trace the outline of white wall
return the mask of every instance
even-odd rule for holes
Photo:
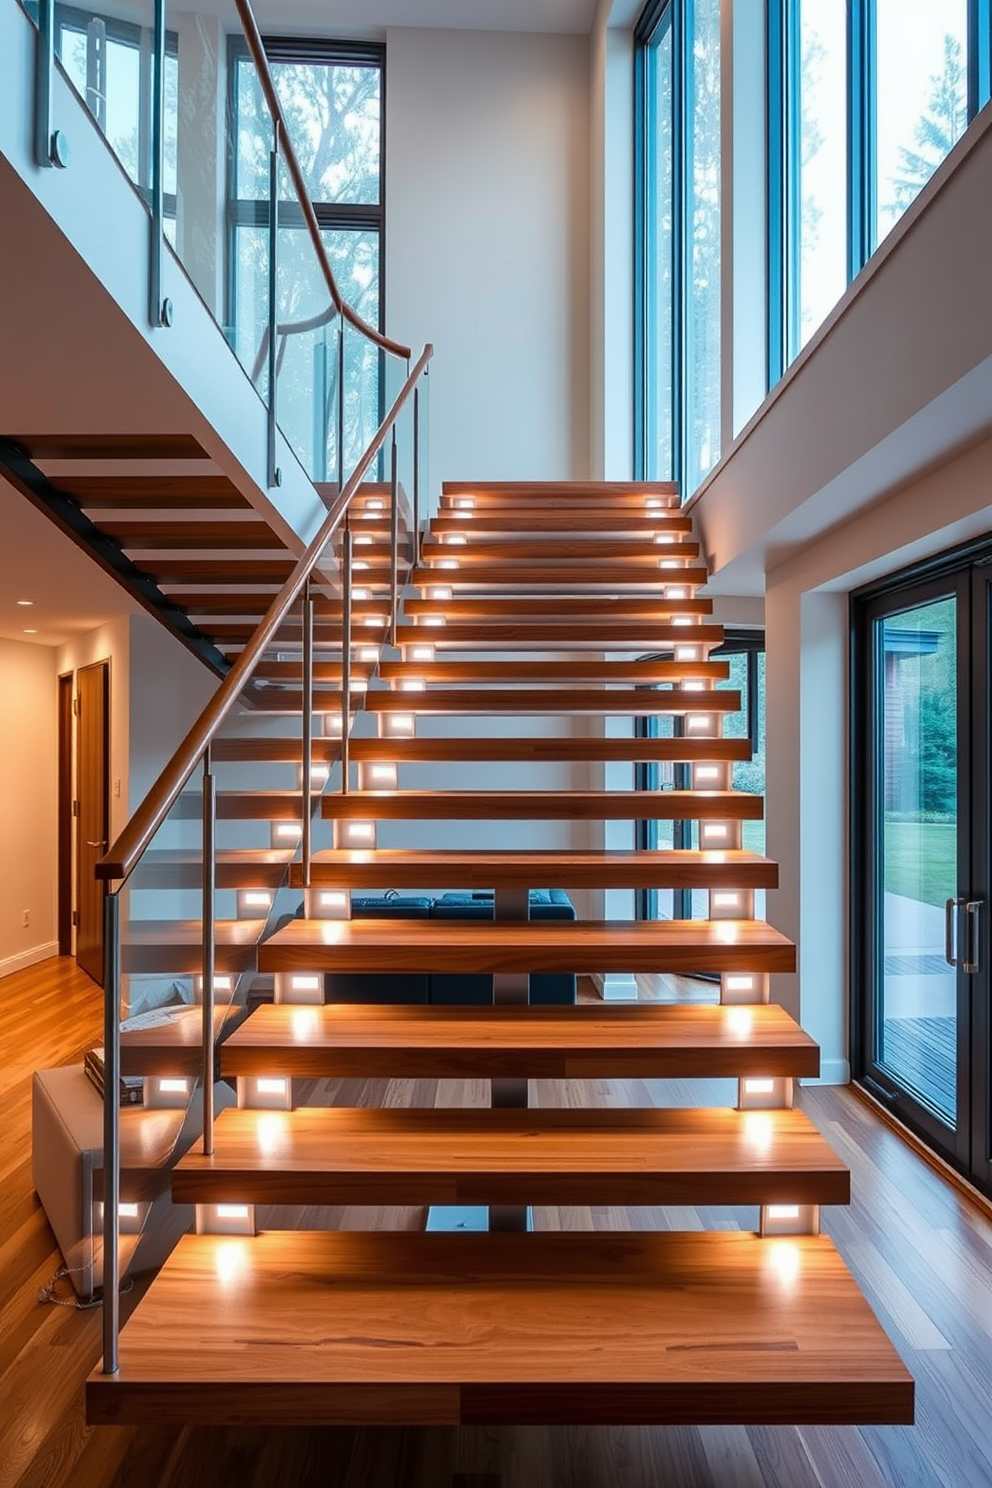
[[[433,486],[443,479],[585,479],[589,464],[588,293],[589,103],[588,37],[487,32],[392,29],[387,32],[386,323],[391,334],[418,349],[429,339],[437,350],[431,374],[431,465]]]
[[[56,893],[57,714],[55,654],[52,648],[0,639],[0,977],[19,970],[55,953],[57,946]],[[27,909],[31,920],[25,929],[21,918]]]

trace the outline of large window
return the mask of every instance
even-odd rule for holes
[[[638,27],[640,225],[638,235],[642,307],[638,340],[639,380],[644,391],[637,455],[640,473],[648,479],[677,479],[689,495],[715,465],[720,453],[721,397],[721,178],[720,0],[665,0],[647,7]]]
[[[331,266],[344,299],[371,325],[381,328],[383,301],[381,275],[383,212],[383,50],[369,44],[271,39],[265,42],[274,80]],[[291,442],[318,479],[331,477],[337,466],[333,409],[340,327],[336,318],[312,325],[327,305],[327,294],[300,210],[284,175],[280,187],[278,262],[280,325],[306,327],[287,336],[279,351],[279,421]],[[230,57],[230,105],[234,122],[228,210],[229,231],[228,326],[242,364],[252,367],[268,316],[269,159],[272,143],[268,112],[259,96],[257,74],[243,43],[234,41]],[[379,355],[357,332],[347,331],[345,345],[346,430],[345,465],[353,463],[376,429],[380,412]]]
[[[914,200],[988,96],[989,0],[847,0],[767,0],[769,81],[769,385],[773,384],[829,313],[853,278]]]

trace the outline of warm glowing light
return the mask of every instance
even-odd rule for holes
[[[744,1090],[746,1095],[770,1095],[774,1093],[775,1083],[773,1079],[761,1077],[749,1077],[744,1079]]]
[[[293,1011],[291,1018],[291,1030],[293,1039],[299,1043],[306,1043],[317,1033],[319,1026],[319,1016],[313,1008],[301,1008]],[[318,990],[318,977],[310,978],[313,984],[312,990]]]
[[[715,781],[720,778],[720,774],[719,767],[715,765],[700,765],[695,768],[695,778],[697,782]]]
[[[672,625],[684,627],[694,624],[695,622],[692,616],[676,616],[672,618]]]
[[[242,895],[242,902],[245,908],[262,908],[267,909],[271,907],[273,900],[272,894],[260,891],[244,891]]]
[[[180,1094],[185,1095],[188,1091],[188,1084],[186,1079],[164,1077],[159,1080],[158,1085],[159,1091],[163,1094]]]
[[[658,564],[659,569],[664,570],[671,570],[680,568],[682,566],[677,559],[661,559]]]
[[[352,588],[352,598],[359,601],[371,599],[371,589],[361,586],[357,586]]]
[[[700,660],[700,648],[694,645],[683,645],[675,646],[674,659],[678,662],[688,662]]]
[[[314,992],[320,990],[320,980],[319,976],[307,974],[294,974],[291,980],[292,990],[302,992]]]
[[[428,589],[428,597],[434,600],[447,601],[451,600],[453,591],[449,586],[435,586]]]
[[[799,1219],[799,1205],[768,1205],[768,1216],[771,1220],[788,1221]]]
[[[761,1153],[769,1152],[774,1136],[774,1122],[770,1113],[750,1111],[743,1114],[743,1128],[745,1140],[749,1146]]]
[[[364,618],[362,623],[366,627],[370,627],[383,626],[385,617],[378,615],[369,615]]]
[[[354,541],[356,546],[370,546],[373,544],[373,540],[372,536],[363,534],[355,537]]]
[[[743,1007],[734,1007],[729,1010],[727,1018],[727,1024],[731,1032],[738,1037],[748,1037],[752,1031],[753,1023],[753,1015],[749,1008]]]
[[[416,662],[425,662],[430,663],[434,662],[436,653],[434,645],[430,644],[416,645],[409,648],[409,660]]]
[[[701,824],[701,836],[704,841],[726,841],[728,836],[728,828],[726,824],[722,823],[711,823],[705,822]]]
[[[466,534],[459,532],[454,532],[446,535],[445,542],[446,546],[463,546],[467,545],[467,538]]]
[[[459,567],[459,560],[455,559],[444,559],[434,565],[435,568],[446,570],[457,570]]]
[[[324,890],[319,892],[318,901],[320,908],[339,911],[349,907],[349,896],[347,891],[339,890]]]
[[[24,607],[30,607],[34,605],[34,601],[27,599],[20,599],[15,602],[17,606]]]
[[[674,586],[670,585],[665,587],[665,598],[672,600],[683,600],[689,597],[688,590],[683,586]]]
[[[712,895],[712,902],[715,908],[735,908],[740,906],[740,896],[738,892],[734,891],[714,891]]]
[[[353,571],[366,571],[370,569],[371,565],[365,560],[355,560],[352,565]]]
[[[657,496],[649,496],[645,498],[644,506],[648,510],[655,510],[663,508],[667,505],[665,498]]]
[[[24,628],[22,633],[30,635],[39,634],[38,630],[35,628]]]
[[[385,733],[387,737],[414,737],[416,728],[416,715],[405,713],[394,713],[379,716],[383,718]]]
[[[397,784],[397,764],[391,763],[373,763],[368,766],[367,774],[370,787],[374,788],[389,789],[395,788]]]
[[[749,975],[728,974],[725,978],[725,986],[727,991],[741,993],[754,990],[754,977]]]
[[[670,533],[664,532],[654,534],[653,540],[656,545],[670,545],[680,540],[678,537]]]
[[[282,1077],[263,1077],[257,1078],[257,1090],[260,1095],[285,1096],[287,1088],[287,1080]]]
[[[475,498],[471,496],[458,497],[455,502],[455,506],[458,510],[465,511],[469,511],[475,509]]]
[[[286,1116],[278,1112],[267,1112],[259,1117],[256,1126],[256,1136],[259,1149],[264,1157],[274,1157],[282,1150],[287,1130]]]
[[[298,842],[302,835],[302,828],[300,824],[291,822],[279,822],[272,825],[272,836],[275,841],[276,845]]]
[[[430,627],[441,627],[445,625],[446,621],[444,616],[428,616],[421,617],[420,623]]]
[[[215,1253],[215,1271],[218,1281],[222,1288],[228,1288],[237,1284],[248,1270],[249,1262],[247,1247],[241,1242],[225,1241],[217,1245]]]
[[[426,683],[424,679],[414,678],[405,678],[400,680],[400,690],[404,692],[426,692]]]
[[[374,822],[358,821],[350,821],[343,824],[343,836],[349,841],[353,841],[357,843],[372,843],[375,838],[375,826]]]
[[[140,1208],[136,1202],[121,1202],[119,1205],[119,1217],[122,1219],[137,1219]]]
[[[356,652],[356,659],[361,662],[375,664],[379,658],[379,653],[378,648],[371,646],[359,646]]]
[[[707,690],[705,682],[700,680],[687,680],[683,685],[683,690],[687,692],[702,692]]]
[[[770,1245],[772,1266],[779,1280],[785,1284],[790,1284],[795,1281],[799,1274],[801,1266],[801,1253],[799,1247],[794,1243],[776,1241]]]
[[[732,945],[737,944],[739,937],[739,927],[736,920],[714,921],[713,928],[714,939],[723,945]]]

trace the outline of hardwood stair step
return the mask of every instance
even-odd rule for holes
[[[285,546],[263,520],[227,520],[191,519],[187,514],[182,519],[124,520],[114,517],[99,524],[105,532],[126,548],[138,551],[161,549],[215,549],[221,552],[230,549],[264,549],[285,550]]]
[[[827,1423],[912,1422],[914,1384],[827,1236],[765,1241],[752,1234],[391,1234],[268,1232],[251,1239],[185,1236],[122,1331],[118,1374],[92,1373],[85,1389],[90,1424],[154,1423],[157,1427],[236,1424],[401,1424],[731,1422]]]
[[[709,571],[702,567],[659,570],[656,555],[619,560],[603,557],[594,561],[561,563],[556,566],[536,561],[512,563],[479,560],[474,563],[461,563],[463,549],[457,549],[459,568],[416,568],[408,582],[420,589],[443,585],[466,588],[479,592],[502,589],[518,592],[532,589],[542,593],[607,591],[611,592],[644,591],[656,593],[661,585],[702,585],[709,579]]]
[[[667,498],[669,507],[679,509],[680,494],[677,482],[613,481],[487,481],[480,482],[448,480],[442,483],[441,502],[468,496],[474,497],[477,503],[494,504],[540,502],[580,503],[586,501],[623,505],[628,502],[641,503],[658,498]]]
[[[796,958],[794,943],[761,920],[687,921],[562,921],[390,920],[292,920],[257,947],[259,972],[441,972],[483,974],[503,972],[595,974],[605,972],[713,974],[724,972],[795,972]]]
[[[68,462],[162,460],[207,460],[211,457],[193,435],[160,433],[146,434],[17,434],[8,436],[25,449],[33,461],[64,461]]]
[[[531,1079],[817,1077],[820,1064],[819,1047],[782,1008],[772,1003],[741,1009],[710,1004],[647,1004],[457,1007],[338,1004],[305,1007],[263,1004],[231,1034],[218,1051],[224,1077],[264,1074],[321,1078],[527,1078]]]
[[[469,851],[380,849],[376,851],[325,850],[314,854],[311,866],[313,884],[358,890],[435,888],[452,889],[526,889],[550,885],[565,890],[603,888],[710,888],[773,889],[778,887],[778,865],[772,860],[746,850],[711,852],[686,849],[672,850],[589,852],[496,851],[483,853]],[[290,883],[302,886],[302,865],[294,862],[290,869]]]
[[[160,1075],[198,1077],[202,1070],[202,1006],[164,1009],[159,1026],[121,1030],[121,1066],[123,1074],[146,1076]],[[227,994],[218,994],[219,1005],[215,1010],[213,1024],[215,1042],[227,1036],[244,1020],[248,1013],[246,1005],[229,1006],[225,1000]]]
[[[149,556],[140,566],[165,589],[175,585],[228,585],[246,587],[258,584],[281,585],[290,575],[295,565],[295,559],[290,556],[283,558],[228,558],[221,556],[209,559],[199,558],[180,558],[168,559]]]
[[[649,715],[699,713],[737,713],[740,709],[740,692],[723,689],[632,689],[610,688],[587,689],[545,686],[526,689],[515,688],[391,689],[370,690],[364,694],[363,708],[370,714],[462,715],[479,713],[491,716],[520,714],[553,715]],[[255,706],[262,711],[300,713],[303,693],[290,687],[270,687],[254,695]],[[313,695],[314,712],[341,712],[343,693],[316,688]]]
[[[487,820],[636,820],[644,818],[682,820],[760,820],[763,816],[763,798],[753,793],[729,791],[525,791],[510,790],[486,791],[385,791],[329,792],[320,799],[324,819],[400,820],[458,819]],[[218,815],[237,814],[223,809],[233,794],[224,792],[218,798]],[[238,801],[250,793],[238,793]]]
[[[124,974],[148,974],[162,971],[177,974],[196,974],[202,970],[202,926],[199,920],[145,920],[126,923],[122,930],[121,967]],[[226,974],[246,971],[255,967],[257,944],[266,922],[257,920],[217,920],[215,924],[216,944],[215,970]]]
[[[720,681],[729,679],[730,663],[725,661],[675,661],[671,660],[605,661],[591,657],[563,660],[501,660],[383,661],[379,667],[379,676],[387,683],[413,677],[421,678],[429,685],[472,683],[491,684],[502,682],[529,683],[565,682],[639,683],[679,683],[688,680]],[[324,672],[324,665],[318,663],[317,674],[330,678],[333,673],[333,664]]]
[[[220,889],[259,888],[276,888],[286,882],[293,849],[217,849],[215,885]],[[143,889],[198,889],[202,882],[202,855],[181,849],[153,849],[145,852],[129,880],[129,887]]]
[[[677,644],[705,643],[716,647],[724,641],[723,625],[691,622],[683,625],[671,621],[645,619],[641,621],[604,623],[597,620],[590,622],[525,621],[448,623],[438,626],[400,624],[397,628],[397,645],[402,647],[430,640],[440,651],[455,647],[475,651],[491,649],[507,652],[535,649],[544,651],[573,648],[591,649],[601,653],[646,649],[667,650]]]
[[[746,738],[689,739],[685,738],[526,737],[476,737],[441,736],[400,739],[352,737],[350,744],[351,760],[356,762],[391,761],[406,763],[467,760],[513,762],[679,762],[746,761],[751,758],[751,745]],[[299,737],[229,737],[220,737],[213,746],[213,758],[218,762],[271,761],[299,762],[303,751]],[[314,737],[312,759],[330,764],[340,759],[341,741],[326,737]]]
[[[687,562],[699,558],[700,546],[696,541],[674,541],[670,544],[655,544],[652,533],[648,532],[641,536],[601,538],[593,533],[577,539],[559,535],[547,538],[494,538],[478,541],[468,532],[464,544],[443,543],[427,536],[422,544],[421,555],[425,564],[448,558],[457,558],[460,563],[480,565],[522,561],[549,562],[614,562],[619,560],[642,562],[657,570],[660,558],[669,557]]]
[[[443,615],[449,620],[474,620],[505,621],[524,617],[556,621],[568,618],[580,621],[621,622],[667,619],[674,614],[711,615],[713,610],[713,599],[667,601],[660,595],[636,598],[588,595],[576,597],[564,596],[550,597],[537,594],[523,597],[488,596],[480,598],[454,596],[449,600],[409,597],[404,600],[403,613],[408,618]]]
[[[250,504],[226,476],[218,475],[106,475],[72,476],[67,486],[65,477],[56,477],[51,484],[70,495],[89,512],[112,510],[153,510],[163,512],[175,510],[250,510]]]
[[[626,1205],[847,1204],[850,1199],[849,1171],[801,1110],[742,1113],[732,1109],[556,1110],[302,1108],[280,1114],[230,1108],[217,1119],[213,1156],[191,1151],[172,1173],[173,1200],[178,1203],[445,1205]]]
[[[508,533],[538,532],[551,534],[565,532],[589,532],[609,537],[618,534],[632,536],[640,530],[648,532],[692,533],[693,523],[691,516],[666,510],[618,510],[608,507],[572,509],[534,505],[497,508],[483,507],[469,512],[450,506],[443,507],[430,521],[429,531],[433,536],[462,532],[470,539]]]

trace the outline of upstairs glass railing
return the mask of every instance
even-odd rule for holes
[[[281,60],[269,65],[248,0],[117,0],[107,7],[25,0],[24,7],[39,25],[36,137],[39,163],[71,166],[71,137],[79,119],[54,117],[52,70],[60,66],[149,211],[148,315],[153,326],[170,326],[174,309],[163,291],[163,255],[173,254],[225,336],[270,414],[269,485],[280,483],[275,432],[278,427],[311,480],[343,486],[376,432],[391,395],[409,372],[411,349],[381,334],[380,240],[370,216],[381,191],[381,129],[378,69],[359,64],[302,68]],[[326,226],[326,207],[337,208],[340,225]],[[346,136],[337,154],[328,142]]]
[[[104,1276],[122,1275],[174,1158],[201,1135],[205,1154],[212,1151],[214,1113],[232,1092],[215,1078],[217,1045],[255,1001],[280,997],[280,989],[256,974],[258,945],[287,917],[322,912],[310,899],[313,854],[334,845],[331,825],[320,816],[322,794],[351,789],[358,775],[349,756],[352,735],[376,731],[365,698],[378,684],[379,657],[394,638],[398,611],[417,556],[412,494],[424,445],[425,386],[432,349],[427,347],[407,377],[315,538],[273,600],[260,627],[238,614],[236,594],[218,637],[229,645],[234,665],[131,821],[97,868],[108,886],[105,927],[105,1200],[102,1221]],[[115,1288],[104,1288],[104,1370],[116,1371],[119,1298]],[[142,1105],[122,1110],[113,1096],[122,1076],[141,1084]],[[139,1129],[146,1123],[158,1133],[154,1173],[142,1167]],[[211,1228],[240,1222],[233,1212],[205,1217]],[[314,1001],[322,1001],[322,979],[312,975]],[[293,1000],[305,1000],[305,989],[292,988]],[[390,471],[386,482],[377,478],[381,463]]]

